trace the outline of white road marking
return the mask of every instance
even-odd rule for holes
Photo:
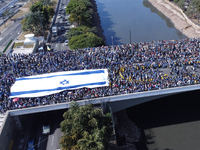
[[[7,41],[3,43],[3,45],[8,44],[8,41],[12,40],[9,38],[10,39],[6,40]]]
[[[52,141],[51,146],[53,146],[54,136],[52,136]]]
[[[12,35],[12,32],[9,34]]]
[[[39,137],[38,147],[39,149],[41,137]]]

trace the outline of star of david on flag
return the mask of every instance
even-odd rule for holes
[[[65,85],[65,84],[69,84],[69,81],[65,79],[66,80],[61,81],[60,84]]]

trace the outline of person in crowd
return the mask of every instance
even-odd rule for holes
[[[147,42],[143,42],[121,45],[115,45],[113,51],[110,46],[106,46],[73,50],[69,50],[53,52],[48,52],[29,54],[18,54],[6,55],[2,54],[0,57],[0,102],[1,112],[12,109],[19,109],[36,106],[53,104],[72,101],[117,95],[124,94],[146,91],[157,90],[167,88],[191,85],[194,84],[199,84],[200,80],[199,68],[200,62],[199,53],[200,55],[200,43],[199,39],[183,39],[179,40],[168,40]],[[9,98],[11,86],[15,83],[16,78],[27,76],[37,75],[47,73],[77,70],[83,70],[85,69],[108,69],[109,75],[109,87],[88,88],[84,88],[73,90],[66,90],[62,92],[46,96],[33,98],[20,98],[17,102]]]

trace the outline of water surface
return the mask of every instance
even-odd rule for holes
[[[106,38],[107,45],[112,45],[112,41],[114,45],[123,44],[133,43],[138,42],[148,42],[156,40],[163,40],[182,39],[187,37],[175,28],[173,23],[153,6],[149,2],[148,0],[95,0],[98,8],[98,12],[101,20],[101,24],[104,31],[104,34]],[[111,40],[113,36],[113,41]]]

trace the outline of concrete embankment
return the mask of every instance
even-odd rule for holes
[[[191,21],[183,12],[179,7],[172,3],[167,0],[147,0],[155,7],[167,17],[171,20],[177,30],[178,29],[180,31],[189,38],[196,38],[200,37],[200,26]]]

